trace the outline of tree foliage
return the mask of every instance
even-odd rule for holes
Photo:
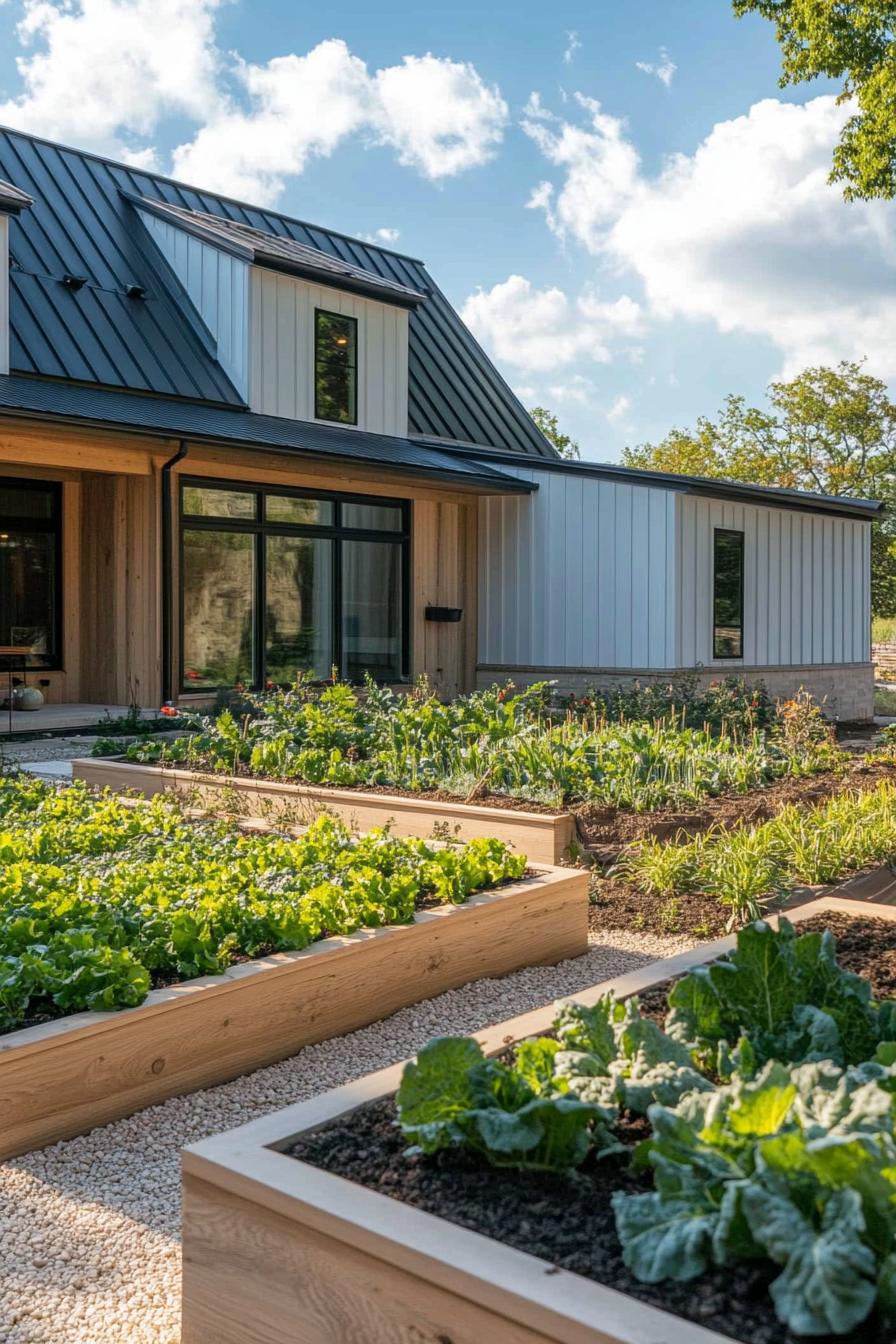
[[[754,12],[774,23],[783,55],[781,86],[824,77],[842,81],[841,102],[851,101],[855,110],[845,125],[835,150],[830,181],[843,182],[846,199],[896,198],[896,3],[892,0],[732,0],[737,17]]]
[[[570,460],[578,460],[581,455],[578,443],[569,436],[560,431],[557,416],[541,406],[537,406],[531,410],[530,415],[541,432],[556,449],[562,458]]]
[[[790,380],[774,382],[768,387],[768,408],[749,407],[743,397],[729,395],[715,420],[701,416],[694,429],[674,429],[658,444],[625,449],[623,460],[629,466],[811,491],[826,494],[883,500],[890,508],[872,527],[872,606],[875,616],[896,614],[896,405],[890,399],[886,384],[866,372],[861,363],[844,361],[836,367],[811,367]]]

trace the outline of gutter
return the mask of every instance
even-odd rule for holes
[[[177,451],[161,466],[161,512],[162,606],[162,647],[161,652],[162,668],[162,703],[165,704],[174,700],[172,657],[174,645],[174,606],[172,583],[173,519],[171,490],[171,473],[173,468],[186,457],[189,451],[187,440],[180,440]]]

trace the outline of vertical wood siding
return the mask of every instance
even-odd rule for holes
[[[862,521],[784,509],[725,502],[680,495],[676,569],[680,578],[677,597],[678,665],[691,667],[699,663],[736,669],[737,661],[712,659],[712,579],[713,531],[717,526],[745,532],[744,615],[744,664],[769,666],[866,662],[870,656],[870,524]]]
[[[538,493],[528,497],[488,497],[480,501],[479,524],[480,585],[479,622],[479,663],[517,666],[587,668],[661,668],[675,666],[676,495],[672,491],[575,474],[502,466],[503,470],[539,484]]]
[[[242,396],[248,398],[248,341],[249,267],[246,262],[206,243],[151,213],[140,211],[141,218],[151,236],[181,283],[215,343],[218,361]]]
[[[358,427],[368,431],[403,436],[407,434],[408,377],[408,323],[406,310],[253,266],[251,270],[251,366],[248,403],[254,412],[310,421],[314,419],[314,310],[318,308],[352,317],[358,320]]]

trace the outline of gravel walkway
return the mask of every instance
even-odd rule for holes
[[[483,980],[404,1010],[385,1022],[304,1050],[291,1059],[223,1086],[172,1100],[69,1142],[61,1143],[0,1166],[0,1341],[4,1344],[179,1344],[179,1150],[185,1146],[409,1056],[435,1034],[470,1033],[692,945],[692,939],[612,932],[593,934],[589,953],[551,968],[528,968],[501,980]]]

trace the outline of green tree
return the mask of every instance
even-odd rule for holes
[[[561,457],[570,460],[577,460],[581,457],[579,444],[569,436],[560,431],[557,416],[541,406],[537,406],[530,411],[531,417],[542,433],[556,449]]]
[[[658,445],[645,444],[624,450],[623,461],[629,466],[805,490],[826,494],[877,499],[889,505],[886,514],[872,525],[872,607],[874,615],[896,615],[896,405],[890,400],[886,384],[866,372],[860,363],[843,361],[836,368],[812,367],[790,380],[770,383],[766,410],[747,406],[743,397],[729,396],[715,420],[700,418],[694,430],[674,428]]]
[[[834,152],[830,181],[843,182],[846,199],[896,198],[896,2],[892,0],[733,0],[734,13],[739,17],[755,12],[774,23],[782,55],[782,86],[825,77],[843,82],[838,102],[854,100],[855,111],[847,121]]]

